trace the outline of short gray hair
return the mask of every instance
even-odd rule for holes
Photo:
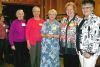
[[[32,8],[32,12],[36,10],[40,11],[40,7],[36,6],[35,6]]]

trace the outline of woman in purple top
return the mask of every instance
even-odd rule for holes
[[[29,58],[28,50],[26,46],[25,30],[26,26],[26,21],[24,19],[24,11],[21,9],[20,9],[16,11],[16,15],[17,19],[14,20],[11,25],[9,33],[9,40],[11,47],[11,48],[14,52],[14,67],[28,67],[26,66],[27,62],[26,62]]]

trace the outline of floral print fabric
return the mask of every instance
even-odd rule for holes
[[[59,58],[59,39],[55,38],[42,38],[42,44],[41,42],[42,47],[40,48],[42,48],[41,53],[41,62],[40,67],[60,67]],[[53,24],[50,24],[49,19],[44,23],[44,24],[42,28],[42,32],[41,30],[42,34],[54,34],[59,35],[60,31],[59,26],[60,26],[59,22],[55,20]]]

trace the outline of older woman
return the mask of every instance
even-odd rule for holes
[[[60,40],[64,42],[65,43],[61,44],[59,45],[63,45],[64,49],[64,67],[79,67],[79,61],[76,48],[76,28],[79,23],[80,23],[81,19],[77,14],[76,7],[74,3],[72,2],[68,2],[65,6],[66,10],[66,14],[68,14],[62,19],[61,24],[62,24],[61,27],[61,35]]]
[[[78,37],[79,35],[78,39],[79,37],[78,41],[78,45],[80,46],[79,50],[80,48],[79,52],[79,56],[81,64],[81,67],[95,67],[96,61],[98,57],[100,54],[100,18],[95,15],[93,11],[94,7],[94,1],[93,0],[89,1],[84,0],[82,3],[82,11],[84,16],[83,20],[80,24],[78,30]]]
[[[42,47],[41,56],[41,62],[40,67],[60,67],[59,60],[59,35],[60,31],[59,26],[60,25],[58,21],[55,19],[57,14],[57,11],[55,9],[51,9],[51,11],[50,9],[48,13],[49,19],[46,20],[42,28],[42,40],[41,47],[42,45],[41,49]]]
[[[27,26],[26,28],[26,32],[27,46],[28,50],[29,48],[31,62],[31,67],[40,67],[40,58],[41,52],[40,54],[41,50],[41,37],[42,39],[41,35],[41,31],[42,25],[44,21],[44,20],[40,18],[40,8],[38,6],[34,6],[32,10],[33,14],[34,17],[28,20]]]
[[[29,56],[27,46],[25,34],[26,22],[24,19],[24,11],[21,9],[20,9],[16,11],[16,15],[17,19],[14,20],[11,25],[9,33],[9,40],[11,47],[12,50],[14,50],[14,67],[27,67],[25,66],[27,59],[29,59],[28,56]]]
[[[4,23],[4,17],[1,13],[0,15],[0,64],[4,63],[5,60],[6,62],[6,58],[7,54],[6,56],[7,50],[6,46],[9,44],[6,44],[7,32],[8,28],[7,30],[8,26]]]

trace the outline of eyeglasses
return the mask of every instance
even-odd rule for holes
[[[90,9],[92,7],[82,7],[82,9]]]
[[[55,14],[47,14],[50,15],[57,15]]]
[[[39,11],[32,11],[35,12],[41,12]]]

